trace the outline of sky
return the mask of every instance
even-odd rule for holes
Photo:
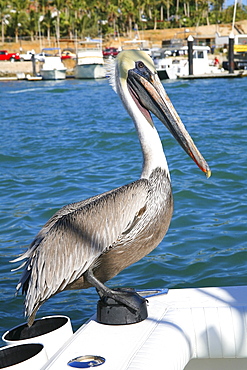
[[[226,7],[230,6],[234,4],[234,0],[226,0],[225,3],[225,7]],[[237,0],[239,4],[241,3],[246,6],[247,4],[247,0]]]

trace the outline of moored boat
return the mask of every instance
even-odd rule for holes
[[[46,48],[42,50],[43,58],[43,63],[41,68],[40,69],[40,74],[44,80],[62,80],[66,78],[66,72],[67,68],[64,65],[61,60],[61,52],[60,48]]]
[[[44,63],[41,69],[40,70],[40,74],[44,80],[62,80],[66,78],[66,71],[67,69],[62,62],[60,58],[61,57],[56,56],[54,57],[45,57]]]
[[[189,65],[187,53],[188,53],[188,46],[182,46],[174,52],[171,50],[159,49],[161,50],[155,50],[152,55],[156,69],[160,79],[175,79],[187,76],[189,76]],[[223,71],[217,66],[219,65],[214,65],[213,61],[209,60],[208,55],[211,49],[207,46],[199,46],[193,45],[193,76],[200,76],[213,74],[217,75]]]
[[[77,49],[76,55],[76,65],[74,69],[74,74],[75,78],[82,79],[97,79],[106,77],[106,71],[104,63],[102,48],[102,44],[101,40],[93,40],[89,39],[86,41],[80,42],[80,48]]]

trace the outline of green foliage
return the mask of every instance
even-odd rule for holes
[[[77,35],[78,37],[106,35],[117,33],[124,34],[132,32],[135,25],[137,24],[139,30],[146,29],[160,29],[176,27],[189,27],[206,24],[231,23],[233,15],[233,6],[224,9],[224,0],[189,0],[187,1],[169,0],[62,0],[0,0],[0,15],[1,19],[8,19],[3,28],[5,36],[16,37],[37,35],[39,26],[43,35],[47,35],[54,36],[56,32],[62,37],[69,37]],[[247,7],[242,5],[237,5],[236,20],[247,19]]]

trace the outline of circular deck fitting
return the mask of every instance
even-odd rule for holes
[[[0,369],[11,369],[15,370],[20,369],[31,369],[36,368],[41,366],[41,367],[45,364],[47,360],[47,356],[43,345],[38,343],[27,343],[29,344],[24,344],[9,346],[2,347],[0,350]]]
[[[76,368],[89,368],[98,366],[102,365],[105,361],[105,360],[103,357],[99,356],[90,355],[86,355],[84,356],[80,356],[69,361],[68,364],[70,366]]]

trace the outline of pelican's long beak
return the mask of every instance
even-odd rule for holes
[[[152,70],[146,66],[145,62],[141,60],[136,62],[135,63],[135,68],[129,69],[127,79],[127,86],[132,96],[139,108],[152,125],[152,121],[149,112],[150,111],[168,128],[174,137],[186,152],[195,162],[201,170],[205,173],[207,177],[210,177],[211,173],[209,166],[197,148],[177,113],[163,87],[155,70]]]

